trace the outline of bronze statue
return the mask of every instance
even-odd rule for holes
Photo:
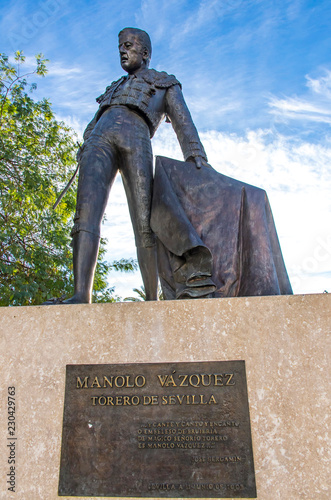
[[[74,296],[63,303],[90,303],[95,269],[99,245],[101,221],[107,204],[109,192],[118,171],[121,173],[127,198],[134,231],[138,260],[144,284],[147,300],[156,300],[158,279],[155,238],[150,226],[151,204],[153,177],[153,160],[150,139],[165,116],[170,120],[177,135],[185,160],[194,161],[198,169],[208,161],[205,152],[183,97],[180,84],[174,76],[148,68],[152,51],[150,38],[146,32],[135,28],[125,28],[119,34],[119,50],[121,66],[129,74],[113,82],[97,100],[99,108],[95,116],[84,132],[84,142],[79,154],[80,168],[75,219],[72,232],[75,291]]]
[[[207,162],[207,157],[183,97],[179,81],[172,75],[149,68],[152,51],[150,38],[146,32],[136,28],[125,28],[119,34],[119,50],[121,66],[128,74],[111,84],[97,100],[100,108],[84,132],[84,142],[78,154],[80,168],[75,219],[72,231],[73,261],[75,289],[73,297],[66,300],[53,299],[45,303],[90,303],[99,246],[101,221],[107,204],[109,193],[117,172],[121,172],[134,232],[138,258],[147,300],[157,300],[158,270],[165,298],[169,299],[250,295],[266,295],[292,293],[282,256],[269,205],[264,191],[219,174]],[[186,163],[157,157],[155,182],[153,179],[153,159],[150,140],[164,117],[173,125]],[[152,203],[153,181],[154,195]]]

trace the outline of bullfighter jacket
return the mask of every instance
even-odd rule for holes
[[[154,136],[156,130],[164,118],[172,124],[181,147],[185,160],[199,156],[207,160],[206,154],[199,138],[198,133],[192,119],[181,90],[181,85],[175,77],[164,72],[159,72],[153,69],[146,69],[135,75],[124,76],[107,87],[104,93],[96,99],[99,104],[99,108],[95,116],[84,131],[84,142],[88,139],[94,127],[106,109],[112,106],[125,106],[142,115],[149,127],[150,137]]]

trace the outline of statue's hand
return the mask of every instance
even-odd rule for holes
[[[211,166],[203,157],[199,156],[194,156],[196,157],[191,157],[186,161],[190,161],[195,163],[197,169],[201,169],[202,166],[209,167],[207,168],[212,168]]]

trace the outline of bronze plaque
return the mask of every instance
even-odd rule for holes
[[[97,365],[67,365],[59,491],[59,496],[91,496],[108,497],[117,496],[140,497],[179,497],[256,498],[256,493],[246,378],[244,361]]]

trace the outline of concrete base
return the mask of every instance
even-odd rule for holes
[[[328,451],[331,445],[327,443],[329,392],[328,366],[330,357],[331,295],[262,297],[196,300],[150,303],[134,303],[6,308],[0,308],[0,358],[1,378],[0,397],[1,405],[0,428],[0,499],[55,500],[57,496],[66,364],[121,363],[182,361],[245,360],[246,366],[258,500],[330,499],[331,494],[329,490]],[[15,387],[16,416],[15,467],[15,493],[8,492],[7,475],[10,469],[7,425],[8,421],[7,405],[8,387]]]

